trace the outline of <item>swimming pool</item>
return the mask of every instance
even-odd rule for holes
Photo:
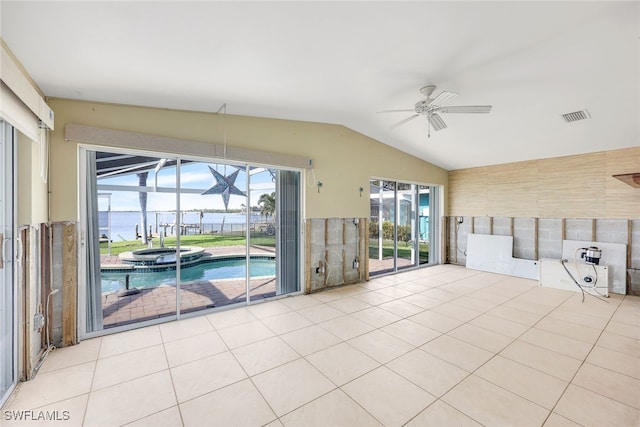
[[[159,271],[147,269],[138,269],[111,271],[105,270],[101,271],[102,293],[118,291],[125,288],[126,275],[129,275],[129,288],[149,288],[163,285],[176,285],[176,272],[174,268]],[[181,282],[187,282],[203,280],[240,279],[246,277],[246,259],[241,257],[236,258],[208,259],[197,264],[184,267],[180,269]],[[250,263],[250,277],[275,276],[275,259],[270,257],[252,257]]]

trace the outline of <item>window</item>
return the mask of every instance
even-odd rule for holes
[[[300,171],[236,163],[117,150],[105,151],[82,149],[86,160],[84,189],[85,201],[84,224],[86,228],[86,332],[90,334],[111,328],[126,329],[135,324],[146,324],[178,318],[184,314],[238,304],[247,304],[300,290],[300,242],[301,222]]]

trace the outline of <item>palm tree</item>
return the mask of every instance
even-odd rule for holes
[[[264,215],[268,221],[269,216],[275,215],[275,191],[270,194],[262,194],[258,200],[258,204],[260,208],[261,215]]]

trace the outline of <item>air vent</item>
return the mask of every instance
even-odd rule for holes
[[[562,115],[562,116],[566,123],[569,123],[590,118],[591,117],[588,111],[585,109],[586,110],[582,110],[574,112],[563,114]]]

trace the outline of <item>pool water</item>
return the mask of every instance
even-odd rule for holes
[[[212,260],[180,269],[181,282],[187,282],[203,280],[240,279],[246,277],[246,259],[222,259],[220,260]],[[176,285],[176,274],[175,270],[138,273],[108,272],[101,272],[102,293],[117,291],[125,288],[125,276],[129,273],[129,288],[149,288],[161,285]],[[270,258],[253,258],[250,263],[250,269],[251,277],[275,276],[275,260]]]

